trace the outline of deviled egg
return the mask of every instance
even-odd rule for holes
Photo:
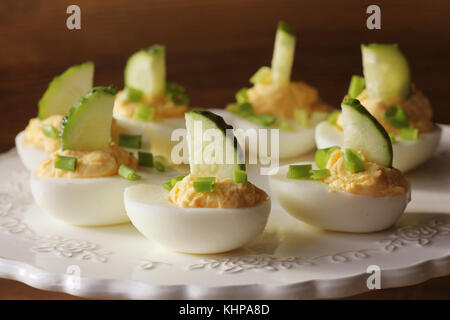
[[[253,87],[240,89],[236,95],[236,102],[228,105],[226,110],[233,115],[232,123],[235,128],[252,129],[279,129],[279,141],[275,141],[279,146],[279,158],[289,158],[301,155],[313,150],[315,146],[314,137],[314,128],[317,123],[327,118],[329,108],[320,99],[317,89],[303,82],[294,82],[290,80],[294,57],[296,38],[294,29],[281,20],[277,29],[271,68],[265,66],[259,69],[250,79]],[[270,155],[271,145],[269,136],[267,150],[262,151]],[[247,146],[250,153],[255,152],[251,146]],[[260,157],[262,152],[258,150]],[[271,130],[269,134],[275,133]]]
[[[38,169],[30,175],[31,191],[36,202],[43,211],[56,218],[70,224],[82,226],[96,226],[129,222],[123,203],[123,193],[125,188],[136,183],[141,178],[137,173],[138,163],[144,165],[152,165],[151,155],[146,153],[140,153],[138,159],[124,149],[111,142],[111,135],[112,113],[115,95],[117,91],[115,87],[96,87],[91,90],[74,104],[63,121],[60,136],[60,149],[54,152],[40,163]]]
[[[114,107],[114,118],[118,127],[112,137],[122,146],[127,147],[127,136],[141,136],[141,144],[137,146],[139,149],[163,156],[170,160],[172,148],[178,141],[171,141],[171,136],[174,129],[184,128],[184,114],[188,109],[189,99],[184,88],[179,84],[172,82],[166,82],[166,72],[165,47],[161,45],[154,45],[146,49],[141,50],[135,53],[128,59],[125,69],[125,88],[116,95]]]
[[[161,186],[144,184],[128,187],[125,191],[124,197],[127,213],[134,226],[146,237],[157,242],[170,249],[181,252],[205,254],[223,252],[239,248],[252,240],[264,230],[270,210],[271,204],[269,196],[263,191],[248,181],[245,165],[239,164],[242,156],[239,145],[234,137],[226,132],[233,129],[222,118],[208,111],[194,109],[186,113],[186,121],[190,168],[190,175],[176,177]],[[206,136],[211,133],[211,129],[218,140],[212,141]],[[200,125],[200,130],[193,129],[196,125]]]
[[[350,85],[347,97],[357,98],[361,103],[384,127],[391,137],[394,156],[392,165],[402,171],[406,172],[414,169],[428,160],[436,149],[441,137],[441,129],[433,123],[432,118],[433,114],[430,102],[427,97],[412,84],[408,62],[397,45],[377,44],[362,45],[362,54],[364,78],[359,76],[353,76]],[[335,145],[343,145],[342,116],[337,112],[317,126],[315,138],[318,148],[325,148]]]
[[[69,68],[51,81],[47,89],[38,104],[39,109],[37,118],[30,119],[29,123],[24,131],[20,132],[15,139],[16,147],[22,162],[27,169],[31,171],[36,170],[40,162],[52,153],[59,149],[59,133],[61,120],[67,113],[75,101],[85,94],[91,89],[93,84],[94,66],[93,62],[87,62],[80,65],[76,65]]]
[[[404,176],[402,172],[392,167],[392,145],[388,134],[380,123],[360,104],[358,100],[349,98],[345,100],[342,105],[344,141],[343,147],[336,146],[316,151],[316,163],[303,163],[284,166],[274,175],[269,178],[271,189],[283,208],[290,214],[301,221],[323,229],[329,230],[351,232],[371,232],[378,231],[391,227],[403,213],[410,199],[410,185]]]

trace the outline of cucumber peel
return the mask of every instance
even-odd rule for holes
[[[91,151],[104,149],[110,146],[111,128],[114,100],[117,89],[112,86],[107,87],[98,87],[94,88],[81,98],[73,105],[68,114],[61,122],[61,146],[62,150],[66,150]]]
[[[223,118],[207,110],[194,109],[185,113],[188,143],[190,168],[191,174],[196,177],[214,177],[229,178],[233,179],[235,170],[245,170],[245,165],[242,160],[243,156],[242,151],[238,143],[236,138],[232,133],[233,127],[227,124]],[[212,139],[205,139],[205,131],[209,129],[215,129]],[[220,140],[217,136],[217,133],[224,139]],[[212,155],[210,160],[205,158]],[[201,124],[201,132],[200,129],[199,124]]]
[[[392,167],[393,155],[392,145],[390,137],[384,128],[360,103],[357,99],[347,98],[342,103],[343,126],[344,138],[344,146],[361,152],[369,161],[373,162],[385,167]]]
[[[38,103],[38,118],[42,120],[54,115],[66,115],[72,106],[78,99],[89,91],[93,87],[94,66],[94,62],[86,62],[79,65],[75,65],[67,69],[60,75],[54,78],[50,83],[47,89]]]
[[[378,44],[374,43],[367,45],[361,45],[363,65],[363,71],[367,90],[369,97],[380,99],[388,106],[396,103],[399,98],[407,98],[411,92],[411,75],[409,66],[407,61],[397,44]]]

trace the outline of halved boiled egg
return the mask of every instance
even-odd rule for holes
[[[49,153],[46,152],[24,143],[24,139],[25,131],[21,131],[15,138],[15,143],[17,151],[22,162],[26,168],[30,171],[35,171],[38,167],[40,162],[49,156]]]
[[[403,140],[397,137],[392,145],[393,151],[393,166],[404,172],[410,171],[416,168],[430,159],[440,143],[442,129],[436,125],[435,131],[419,134],[417,140],[409,141]],[[344,138],[343,132],[339,130],[337,126],[329,124],[326,120],[317,125],[315,133],[315,138],[316,144],[319,149],[327,148],[333,146],[342,146]]]

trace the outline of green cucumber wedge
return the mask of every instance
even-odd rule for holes
[[[66,115],[74,103],[91,89],[93,85],[94,69],[94,62],[87,62],[82,64],[73,66],[69,68],[60,75],[54,78],[50,83],[47,89],[38,103],[38,118],[42,120],[54,115]]]
[[[146,49],[141,50],[133,54],[128,60],[125,69],[125,86],[135,88],[140,90],[149,98],[161,96],[165,95],[166,89],[166,74],[165,51],[165,47],[161,45],[154,45]]]
[[[91,90],[74,104],[70,110],[68,115],[62,120],[61,137],[61,146],[62,150],[70,149],[68,150],[88,151],[101,150],[106,148],[110,145],[111,137],[111,128],[114,100],[117,89],[112,86],[107,87],[96,87]]]
[[[271,66],[272,78],[272,83],[282,84],[286,84],[290,82],[291,73],[294,60],[295,46],[296,40],[295,33],[294,29],[290,27],[286,22],[280,21],[277,29],[273,54]]]
[[[233,179],[235,170],[245,170],[245,165],[242,160],[242,151],[236,139],[232,133],[232,126],[226,124],[223,118],[209,111],[194,109],[185,113],[188,143],[190,168],[191,174],[196,177],[214,177],[229,178]],[[205,137],[210,134],[211,140]]]
[[[363,72],[369,97],[381,99],[387,106],[394,104],[402,97],[406,98],[410,95],[411,87],[411,75],[409,66],[407,61],[397,44],[375,44],[363,45],[361,46],[363,65]]]
[[[393,155],[391,140],[388,134],[384,128],[360,103],[357,99],[347,98],[342,103],[343,126],[344,140],[344,147],[354,149],[360,152],[370,161],[385,167],[392,167]]]

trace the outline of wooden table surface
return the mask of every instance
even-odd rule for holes
[[[323,99],[331,105],[338,106],[347,89],[351,74],[361,74],[360,44],[372,42],[399,43],[411,65],[414,83],[430,98],[434,109],[436,122],[450,123],[450,106],[447,98],[449,85],[450,58],[450,2],[446,0],[411,0],[377,1],[381,8],[381,30],[367,30],[366,25],[366,9],[373,1],[356,0],[336,1],[301,0],[297,1],[279,0],[112,0],[105,1],[72,0],[45,1],[41,0],[1,0],[0,9],[0,153],[14,146],[14,137],[37,112],[37,102],[51,79],[71,65],[90,60],[96,64],[95,85],[110,85],[123,86],[123,68],[128,56],[139,49],[155,43],[167,45],[168,79],[183,84],[190,94],[192,105],[206,107],[221,107],[233,100],[234,94],[241,87],[248,86],[248,79],[261,66],[270,64],[275,28],[278,20],[284,19],[298,30],[298,42],[292,79],[303,80],[318,88]],[[393,289],[365,294],[361,298],[449,298],[450,278],[446,277],[421,285],[403,289]],[[9,280],[0,280],[0,298],[69,298],[65,295],[38,291]],[[66,7],[75,3],[81,7],[81,30],[67,30],[66,25]]]

